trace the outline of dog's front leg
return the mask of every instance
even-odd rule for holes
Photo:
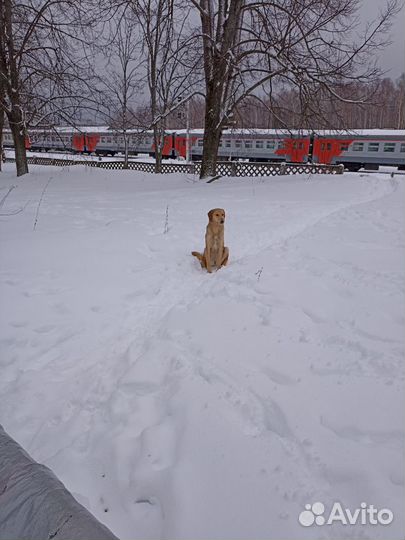
[[[212,273],[211,264],[211,250],[207,246],[205,254],[206,264],[207,271],[210,273]]]
[[[220,259],[220,261],[218,265],[217,269],[218,271],[221,267],[226,265],[228,261],[229,255],[229,251],[228,247],[224,247],[222,251],[222,255]]]

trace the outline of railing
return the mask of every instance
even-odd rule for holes
[[[333,165],[306,163],[293,163],[251,162],[225,161],[227,162],[217,162],[216,174],[220,176],[245,177],[257,177],[302,174],[342,174],[344,169],[342,165]],[[32,157],[28,157],[28,163],[36,165],[49,165],[60,166],[81,165],[112,170],[120,170],[124,169],[124,161],[75,160],[58,158]],[[201,162],[189,163],[162,163],[162,174],[177,173],[175,172],[194,174],[199,174],[201,167]],[[155,173],[155,163],[145,162],[131,161],[127,164],[129,169],[149,173]],[[16,161],[12,158],[6,158],[7,162]]]

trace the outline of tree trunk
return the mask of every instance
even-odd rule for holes
[[[161,128],[156,125],[155,125],[153,129],[154,133],[155,160],[155,173],[158,174],[162,173],[162,153],[163,143],[162,139],[164,136],[164,131],[162,132]]]
[[[9,74],[7,82],[6,89],[11,108],[6,111],[14,142],[17,176],[21,176],[28,173],[28,166],[25,145],[25,129],[20,97],[20,86],[19,65],[17,60],[18,56],[15,52],[13,33],[13,2],[10,0],[5,0],[0,3],[1,9],[1,15],[0,19],[1,25],[1,46],[3,54],[8,58],[8,63],[2,60],[2,71]]]
[[[4,111],[2,110],[0,110],[0,172],[2,169],[3,157],[4,153],[3,144],[3,138],[4,118]]]
[[[200,179],[204,179],[208,177],[216,176],[216,166],[217,162],[218,152],[219,143],[221,135],[221,130],[216,128],[215,126],[208,126],[206,122],[205,126],[203,144],[203,152],[201,168],[200,175]]]
[[[217,4],[217,12],[214,18],[211,9],[211,3],[207,0],[200,0],[200,8],[201,28],[203,36],[203,56],[206,91],[205,105],[204,143],[200,179],[216,175],[216,166],[218,150],[222,131],[234,106],[234,94],[233,81],[235,54],[238,48],[238,39],[240,39],[242,17],[245,0],[219,0]]]
[[[162,153],[160,149],[161,148],[156,148],[155,153],[155,173],[158,174],[162,173]]]
[[[124,133],[124,162],[123,167],[124,169],[128,169],[129,167],[129,163],[128,165],[129,159],[129,152],[128,137],[126,133]]]
[[[14,109],[8,117],[10,127],[12,132],[15,152],[16,167],[17,177],[21,176],[29,172],[26,152],[25,141],[25,135],[23,127],[23,122],[21,113],[20,109]]]
[[[220,105],[222,86],[214,84],[211,88],[208,89],[206,100],[204,137],[203,142],[203,154],[200,175],[200,179],[215,176],[216,172],[216,166],[218,154],[218,149],[222,131],[220,115]]]

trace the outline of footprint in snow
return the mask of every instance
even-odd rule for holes
[[[55,325],[50,324],[48,325],[44,325],[40,327],[34,329],[35,332],[41,334],[45,334],[50,332],[54,329],[56,328]]]

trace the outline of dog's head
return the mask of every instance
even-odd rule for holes
[[[224,209],[218,208],[217,208],[210,210],[208,213],[209,222],[212,222],[218,224],[224,224],[225,218],[225,213]]]

